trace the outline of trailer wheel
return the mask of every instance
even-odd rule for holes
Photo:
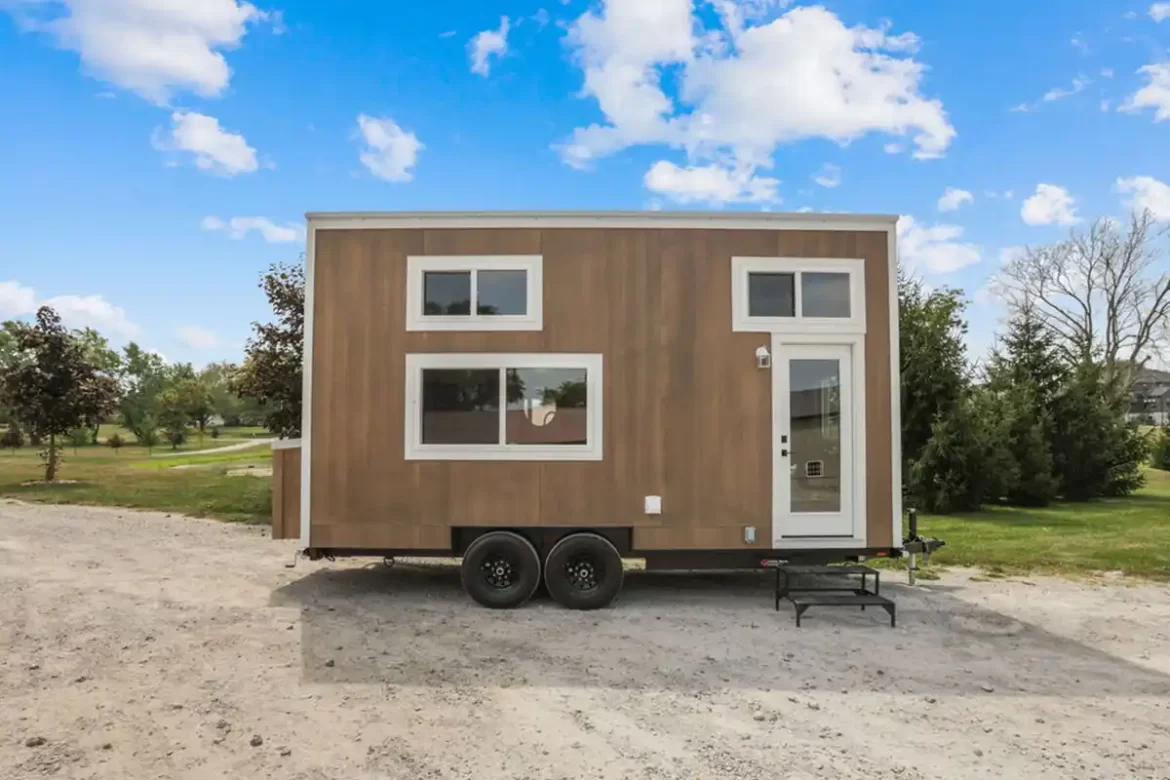
[[[529,600],[541,581],[540,558],[532,544],[520,534],[504,531],[493,531],[476,538],[469,546],[463,556],[461,568],[461,579],[464,589],[473,600],[486,607],[500,609],[516,607]]]
[[[621,589],[624,577],[621,557],[616,548],[607,538],[591,533],[576,533],[561,539],[549,552],[544,565],[544,580],[550,595],[561,605],[571,609],[585,610],[602,608],[611,603]]]

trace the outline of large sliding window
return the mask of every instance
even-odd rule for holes
[[[405,458],[410,459],[451,460],[601,460],[602,449],[602,357],[598,354],[524,354],[430,353],[406,355]]]

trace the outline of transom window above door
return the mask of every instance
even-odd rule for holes
[[[864,261],[852,259],[732,257],[732,306],[734,331],[778,332],[865,333]]]
[[[407,308],[406,329],[412,331],[506,331],[542,329],[542,257],[538,255],[495,255],[491,256],[409,256],[407,263]]]

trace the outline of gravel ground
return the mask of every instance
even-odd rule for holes
[[[983,582],[960,570],[914,589],[889,584],[900,610],[897,630],[872,611],[810,610],[801,630],[794,627],[790,608],[773,612],[769,579],[753,575],[667,575],[632,572],[618,604],[602,612],[574,613],[541,599],[518,611],[494,612],[475,607],[462,594],[453,565],[400,562],[393,570],[366,562],[306,563],[287,570],[294,546],[265,539],[259,529],[125,510],[9,504],[0,502],[0,777],[98,778],[650,778],[1170,778],[1170,587],[1038,578]]]

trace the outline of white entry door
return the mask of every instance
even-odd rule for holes
[[[854,381],[855,351],[861,349],[860,344],[785,344],[778,335],[773,340],[773,543],[777,549],[805,538],[849,538],[855,535],[854,499],[857,435],[855,393],[860,391]]]

